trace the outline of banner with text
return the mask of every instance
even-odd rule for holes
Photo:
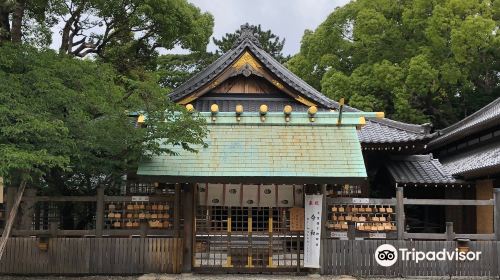
[[[322,206],[322,201],[323,195],[305,195],[305,217],[304,240],[304,267],[316,268],[320,268],[320,242],[321,228]]]

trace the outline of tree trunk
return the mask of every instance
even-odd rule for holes
[[[0,43],[7,41],[10,41],[10,31],[9,12],[7,8],[8,7],[1,7],[0,5]]]
[[[18,0],[15,5],[14,8],[12,18],[11,41],[17,43],[21,43],[22,41],[22,28],[23,20],[25,9],[26,0]]]
[[[65,25],[62,31],[61,44],[59,49],[59,53],[62,54],[64,54],[68,52],[69,46],[70,29],[72,22],[72,16],[65,24]]]

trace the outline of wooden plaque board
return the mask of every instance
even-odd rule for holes
[[[290,231],[294,232],[303,231],[304,231],[305,215],[305,213],[304,208],[291,208],[290,211]]]

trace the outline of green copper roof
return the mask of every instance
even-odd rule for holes
[[[283,113],[268,113],[264,122],[258,114],[243,114],[238,122],[234,113],[216,114],[214,121],[210,114],[200,114],[207,118],[209,133],[206,139],[207,148],[199,147],[199,153],[190,153],[178,147],[173,148],[179,155],[162,155],[141,163],[138,170],[138,175],[161,177],[168,180],[186,182],[201,182],[238,183],[242,182],[263,183],[331,183],[357,181],[367,176],[359,142],[355,127],[361,122],[359,113],[344,113],[341,126],[336,126],[338,113],[329,113],[317,114],[312,123],[307,113],[292,113],[290,120],[286,121]]]

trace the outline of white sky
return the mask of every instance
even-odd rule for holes
[[[345,5],[350,0],[188,0],[203,11],[207,11],[213,15],[215,23],[212,37],[220,38],[226,33],[231,33],[238,29],[243,24],[248,23],[254,25],[261,24],[263,30],[270,30],[281,38],[285,38],[284,54],[294,54],[298,52],[300,48],[300,42],[303,34],[306,29],[314,30],[337,7]],[[60,42],[60,31],[63,25],[61,24],[53,28],[53,39],[52,48],[58,49]],[[169,53],[188,53],[180,48],[175,48],[166,52]],[[214,51],[215,47],[211,40],[208,46],[208,51]]]
[[[281,38],[286,38],[284,49],[284,54],[294,54],[298,52],[300,48],[300,42],[305,29],[310,29],[314,30],[337,7],[345,5],[350,0],[187,0],[197,6],[203,11],[209,11],[214,17],[215,24],[213,36],[220,38],[226,33],[233,32],[246,22],[253,25],[261,24],[264,31],[269,29]],[[208,47],[208,51],[213,51],[215,47],[211,41]]]

